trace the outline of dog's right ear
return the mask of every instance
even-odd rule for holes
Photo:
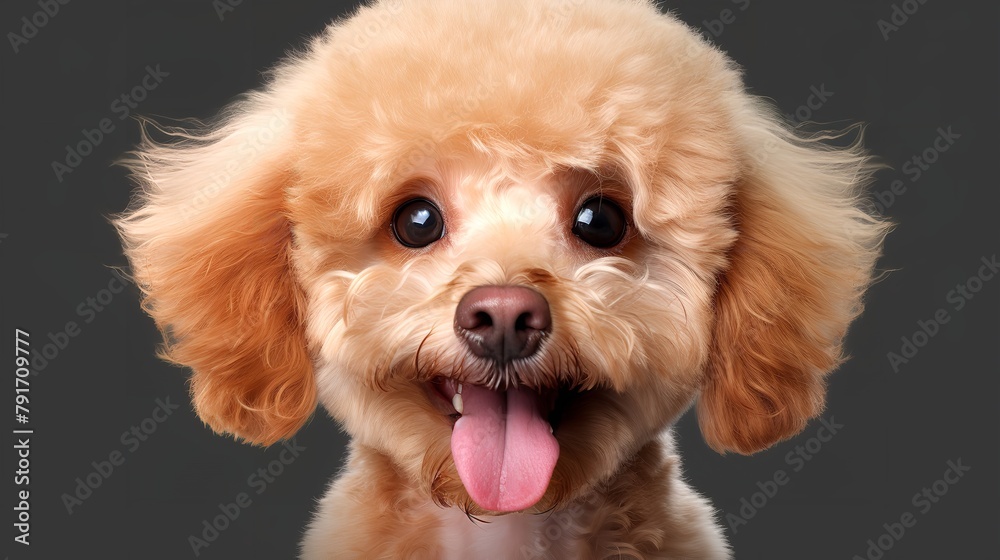
[[[165,336],[160,355],[193,370],[190,387],[197,414],[214,429],[260,445],[291,436],[309,417],[316,407],[316,391],[304,334],[302,293],[292,275],[290,257],[292,238],[284,207],[284,194],[289,175],[287,135],[292,124],[280,112],[259,108],[265,104],[253,100],[232,105],[219,125],[195,132],[153,126],[154,131],[170,136],[168,143],[156,143],[144,130],[141,146],[124,163],[142,190],[130,208],[115,219],[136,281],[144,293],[143,305]]]

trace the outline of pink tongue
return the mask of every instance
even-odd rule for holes
[[[546,419],[540,414],[539,395],[528,390],[512,389],[502,392],[471,385],[463,385],[463,413],[454,426],[451,442],[452,453],[460,477],[471,498],[481,507],[493,511],[508,512],[526,509],[539,501],[547,488],[559,454],[559,446]]]

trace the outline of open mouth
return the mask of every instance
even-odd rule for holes
[[[436,377],[428,383],[439,408],[455,420],[451,438],[451,449],[458,473],[471,498],[482,508],[500,512],[512,512],[529,508],[540,500],[548,487],[559,453],[559,445],[555,435],[562,409],[570,391],[557,389],[536,390],[524,387],[509,387],[505,389],[492,389],[482,385],[462,383],[450,378]]]

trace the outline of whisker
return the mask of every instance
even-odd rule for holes
[[[420,359],[421,353],[427,341],[433,333],[434,329],[433,325],[428,332],[422,339],[418,345],[415,352],[414,357],[414,370],[419,379],[421,370],[420,365]]]

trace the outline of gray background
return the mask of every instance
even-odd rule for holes
[[[280,450],[252,448],[213,434],[192,415],[183,370],[159,362],[153,353],[158,336],[130,287],[92,315],[79,315],[77,307],[109,285],[109,265],[124,265],[118,241],[105,216],[125,208],[131,191],[122,171],[109,163],[137,141],[137,126],[114,112],[111,102],[140,82],[150,64],[170,73],[135,111],[149,116],[208,117],[239,93],[261,84],[261,72],[349,7],[342,2],[244,1],[220,20],[211,0],[75,2],[64,5],[15,55],[9,43],[0,44],[2,67],[2,153],[0,333],[11,339],[15,326],[29,331],[37,349],[72,319],[81,330],[32,380],[32,527],[30,548],[11,544],[13,459],[9,434],[2,447],[4,549],[10,558],[193,558],[188,537],[243,491],[254,501],[199,557],[204,558],[291,558],[314,503],[340,465],[345,438],[323,412],[296,439],[306,450],[259,494],[247,477],[278,459]],[[893,271],[870,291],[866,313],[851,330],[847,346],[853,358],[831,377],[827,412],[842,428],[807,461],[797,462],[786,455],[818,433],[818,420],[799,437],[753,457],[715,455],[701,440],[692,414],[680,421],[679,434],[688,478],[726,514],[740,515],[741,503],[781,469],[789,480],[744,524],[728,530],[739,559],[865,558],[869,544],[908,511],[917,520],[883,558],[996,558],[998,546],[998,279],[993,279],[958,311],[948,293],[977,274],[981,260],[998,252],[996,216],[998,9],[994,2],[927,0],[886,42],[876,23],[892,15],[893,1],[670,1],[667,6],[692,25],[709,31],[727,8],[735,17],[714,40],[746,69],[748,86],[790,113],[809,101],[811,85],[834,93],[810,118],[836,127],[866,121],[868,147],[894,168],[881,173],[874,190],[884,192],[898,179],[907,187],[886,209],[898,227],[889,238],[881,268]],[[116,128],[60,183],[50,165],[107,116]],[[125,461],[70,515],[61,499],[114,451],[123,451]],[[951,319],[897,372],[886,358],[941,308]],[[933,144],[939,127],[949,127],[961,137],[915,182],[902,166]],[[958,459],[971,469],[924,513],[910,501]],[[144,421],[165,396],[181,406],[131,453],[121,434]],[[0,31],[16,32],[40,7],[32,0],[5,0],[0,11]],[[13,362],[9,353],[3,368],[3,403],[13,400]]]

